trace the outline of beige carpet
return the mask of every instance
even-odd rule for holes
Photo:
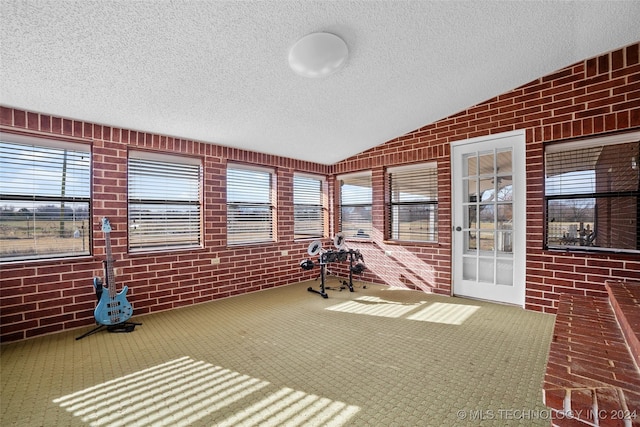
[[[355,292],[330,290],[328,300],[307,291],[307,286],[319,287],[312,281],[153,315],[135,316],[131,319],[144,323],[131,333],[110,333],[103,331],[78,341],[74,339],[91,328],[82,329],[1,346],[1,426],[236,426],[325,425],[342,426],[549,425],[549,414],[541,399],[541,386],[554,317],[508,306],[369,285],[356,282]]]

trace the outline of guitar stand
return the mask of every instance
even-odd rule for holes
[[[78,340],[98,332],[104,328],[109,332],[114,333],[126,333],[134,331],[136,325],[142,325],[142,323],[130,322],[123,322],[118,324],[112,325],[101,325],[80,336],[75,339]]]

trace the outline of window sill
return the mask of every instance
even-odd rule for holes
[[[622,249],[604,248],[587,247],[579,246],[559,246],[555,247],[548,247],[543,250],[556,253],[560,252],[565,253],[574,253],[590,255],[600,255],[604,256],[611,255],[625,255],[637,257],[640,253],[639,250]]]

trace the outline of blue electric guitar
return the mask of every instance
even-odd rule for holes
[[[111,248],[110,237],[111,227],[108,219],[106,217],[102,219],[102,230],[105,235],[107,260],[106,258],[105,266],[107,285],[106,290],[102,285],[101,281],[94,279],[94,284],[98,298],[98,302],[94,312],[94,316],[98,324],[108,326],[117,325],[125,322],[133,315],[133,308],[126,298],[128,287],[124,286],[120,292],[116,294],[116,287]]]

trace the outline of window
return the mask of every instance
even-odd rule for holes
[[[229,165],[227,169],[227,240],[229,245],[233,245],[274,241],[273,224],[274,208],[272,195],[273,179],[273,170],[255,167],[236,165]]]
[[[370,238],[372,231],[372,193],[371,172],[352,174],[338,177],[340,185],[340,231],[347,237],[366,238]]]
[[[199,159],[165,155],[156,153],[132,151],[129,155],[128,166],[128,204],[129,250],[134,252],[201,247],[201,163]]]
[[[638,220],[640,213],[640,155],[639,148],[640,132],[546,146],[545,159],[546,244],[547,248],[555,248],[606,251],[610,250],[635,252],[640,250],[640,234]]]
[[[437,170],[436,163],[423,164],[392,168],[387,169],[389,194],[388,207],[388,232],[391,239],[407,241],[437,241],[437,210],[438,206],[437,183]]]
[[[298,239],[323,237],[325,228],[325,214],[324,193],[323,189],[325,181],[321,178],[300,174],[295,174],[293,187],[294,209],[294,238]]]
[[[90,213],[90,147],[84,144],[29,138],[20,135],[0,134],[0,261],[9,261],[90,255],[91,228],[89,223]]]

